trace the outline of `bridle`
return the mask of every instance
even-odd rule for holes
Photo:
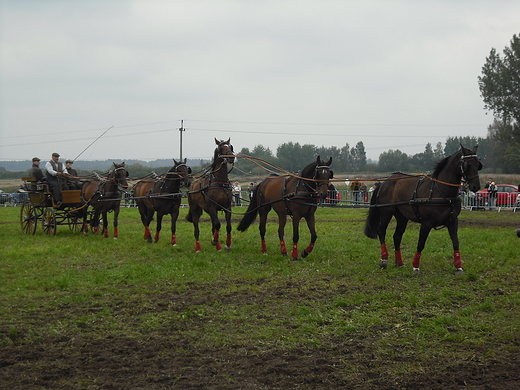
[[[479,176],[478,171],[481,169],[482,165],[479,158],[478,158],[476,154],[471,154],[473,155],[465,155],[461,156],[460,163],[460,168],[462,177],[468,184],[470,180],[477,178]],[[466,172],[468,165],[467,159],[468,160],[470,159],[474,159],[479,163],[479,167],[477,170],[477,174],[473,176],[468,178]]]

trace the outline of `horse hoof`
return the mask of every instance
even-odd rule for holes
[[[178,245],[176,244],[172,244],[173,247],[176,247]]]
[[[232,249],[231,246],[227,246],[226,244],[225,249],[225,250],[229,252],[233,250]]]
[[[399,264],[397,263],[395,264],[396,268],[405,268],[405,264],[403,263],[404,264]]]
[[[412,271],[414,274],[418,274],[420,273],[420,269],[415,267],[414,268],[413,266]]]
[[[458,276],[463,275],[464,275],[464,270],[461,268],[457,268],[454,273],[454,274]]]
[[[388,259],[381,259],[379,263],[381,269],[386,269],[388,264]]]
[[[212,240],[211,243],[212,246],[217,246],[218,242],[219,241],[216,241]]]
[[[293,258],[293,260],[292,258],[293,262],[298,262],[299,260],[299,258]]]
[[[287,257],[288,253],[286,252],[281,252],[282,255],[286,257]]]
[[[196,253],[201,253],[201,250],[196,250],[195,254]]]
[[[309,255],[308,254],[306,250],[303,250],[301,254],[302,259],[303,258],[305,258]]]

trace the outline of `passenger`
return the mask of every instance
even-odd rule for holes
[[[46,163],[46,170],[47,182],[50,186],[54,197],[55,204],[59,206],[62,202],[61,184],[62,176],[68,174],[67,170],[63,166],[63,165],[59,160],[60,155],[56,152],[52,154],[52,159]]]
[[[39,183],[45,182],[45,178],[41,169],[39,166],[40,164],[40,160],[37,156],[32,159],[32,166],[30,170],[29,171],[29,177],[36,178],[37,182],[41,182]]]
[[[72,168],[73,161],[71,160],[66,160],[66,168],[68,175],[65,175],[66,179],[66,185],[67,189],[72,190],[76,190],[81,189],[81,183],[79,182],[79,178],[77,172],[74,168]]]

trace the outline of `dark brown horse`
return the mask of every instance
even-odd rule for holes
[[[386,231],[391,218],[395,216],[397,223],[393,237],[394,243],[396,265],[400,267],[404,265],[400,248],[402,237],[409,221],[417,222],[421,224],[417,248],[412,264],[414,272],[419,270],[420,258],[428,236],[432,228],[447,227],[452,241],[454,253],[454,264],[457,274],[463,273],[462,262],[459,249],[458,228],[458,216],[461,210],[461,200],[458,194],[462,179],[472,192],[477,192],[480,187],[478,171],[483,167],[476,154],[478,146],[471,150],[461,146],[460,150],[437,163],[431,176],[419,176],[400,173],[394,173],[378,186],[372,195],[371,204],[364,231],[365,235],[374,239],[379,237],[381,248],[381,257],[380,264],[381,268],[386,268],[388,261],[388,253],[385,242]]]
[[[278,216],[279,222],[278,234],[280,242],[280,250],[283,255],[287,255],[286,245],[284,241],[284,230],[288,215],[292,216],[293,232],[293,239],[292,256],[293,260],[298,260],[299,225],[301,218],[305,218],[306,222],[311,234],[310,245],[300,254],[304,258],[312,252],[317,238],[315,227],[315,212],[320,199],[324,199],[327,195],[329,181],[333,176],[330,166],[332,162],[332,158],[325,162],[318,156],[316,161],[305,167],[297,176],[279,176],[266,178],[254,189],[252,199],[245,215],[236,230],[245,231],[252,223],[259,213],[260,221],[259,227],[261,240],[261,253],[267,253],[265,238],[267,217],[270,210],[274,209]]]
[[[127,178],[128,174],[125,168],[125,162],[121,164],[113,163],[114,169],[109,171],[106,178],[98,175],[93,179],[85,182],[81,189],[81,197],[84,203],[83,209],[84,213],[83,218],[84,222],[83,227],[84,234],[88,236],[87,210],[89,206],[93,208],[93,215],[91,221],[91,225],[96,235],[99,231],[99,216],[102,215],[103,227],[103,235],[108,238],[108,223],[107,214],[110,210],[114,212],[114,238],[118,238],[118,218],[122,193],[121,188],[128,188]]]
[[[181,162],[174,161],[174,166],[163,176],[152,179],[145,179],[138,182],[134,187],[133,194],[140,213],[142,222],[145,228],[144,239],[151,243],[152,237],[149,226],[156,211],[157,213],[157,223],[154,241],[158,242],[162,225],[163,215],[171,214],[171,245],[176,246],[176,224],[179,214],[182,194],[180,189],[182,185],[188,187],[190,183],[189,176],[191,172],[191,168],[186,165],[187,159]]]
[[[231,230],[232,232],[231,220],[232,186],[228,178],[228,164],[233,165],[235,160],[233,147],[230,143],[230,138],[226,141],[220,141],[215,138],[217,147],[215,150],[212,164],[204,175],[193,181],[188,194],[189,211],[186,219],[194,224],[194,234],[196,242],[195,252],[200,252],[201,248],[199,238],[200,233],[199,224],[199,220],[204,210],[210,215],[212,226],[212,243],[218,251],[222,249],[219,239],[219,233],[221,225],[218,216],[218,211],[222,211],[225,213],[227,237],[226,240],[226,249],[231,250]]]

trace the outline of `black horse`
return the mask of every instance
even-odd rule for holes
[[[157,219],[156,232],[154,238],[155,243],[159,240],[163,216],[167,214],[171,214],[171,245],[176,246],[176,225],[179,214],[182,193],[180,192],[181,185],[188,187],[190,183],[189,176],[192,170],[186,165],[187,159],[181,162],[174,161],[174,166],[163,176],[152,179],[145,179],[138,182],[134,187],[133,191],[134,197],[140,213],[142,222],[145,228],[144,239],[151,243],[152,237],[149,226],[156,211],[157,213]]]
[[[393,237],[394,243],[396,266],[404,266],[400,248],[402,237],[409,221],[417,222],[421,224],[417,249],[412,263],[414,272],[419,270],[420,258],[428,236],[432,228],[447,227],[452,241],[454,253],[454,264],[457,274],[463,273],[462,262],[459,249],[458,228],[458,216],[461,210],[461,199],[458,194],[462,179],[468,186],[471,191],[477,192],[480,187],[478,171],[483,167],[476,154],[478,146],[471,150],[461,146],[460,150],[437,163],[431,176],[419,176],[400,173],[394,173],[383,182],[373,193],[364,231],[365,235],[374,239],[379,237],[381,248],[381,257],[380,264],[381,268],[386,268],[388,261],[388,253],[385,242],[386,231],[391,218],[395,216],[397,224]]]
[[[98,175],[93,179],[84,182],[81,191],[81,196],[83,203],[83,218],[84,222],[83,227],[84,234],[88,235],[87,211],[89,206],[93,207],[94,213],[90,223],[96,235],[99,231],[99,216],[102,215],[103,227],[103,235],[108,238],[108,222],[107,215],[109,211],[114,211],[114,238],[118,238],[118,218],[120,207],[122,193],[122,189],[128,188],[127,178],[128,174],[125,168],[125,162],[121,164],[113,163],[114,169],[109,171],[106,178]]]
[[[280,242],[280,250],[283,255],[287,256],[287,249],[284,240],[284,230],[288,216],[292,216],[293,234],[292,259],[298,261],[299,225],[301,218],[305,218],[311,234],[310,244],[301,254],[304,259],[313,250],[317,237],[315,226],[315,212],[320,199],[327,197],[329,181],[333,176],[330,166],[332,162],[332,158],[325,162],[318,156],[316,161],[306,166],[298,175],[270,177],[266,178],[254,189],[252,198],[247,211],[236,230],[245,231],[260,214],[259,228],[260,232],[262,253],[267,253],[265,239],[267,216],[270,210],[274,209],[278,216],[279,222],[278,234]]]
[[[213,162],[206,174],[193,181],[188,194],[189,211],[186,220],[194,224],[194,234],[196,242],[195,252],[200,252],[201,248],[199,238],[200,233],[199,224],[199,220],[204,210],[210,215],[212,226],[212,243],[218,251],[222,249],[219,239],[219,233],[221,225],[218,216],[218,211],[222,211],[225,213],[227,237],[226,240],[226,249],[231,250],[231,233],[232,229],[231,222],[232,186],[228,177],[228,164],[233,165],[235,160],[233,147],[230,143],[230,139],[224,141],[215,139],[217,147],[214,152]]]

